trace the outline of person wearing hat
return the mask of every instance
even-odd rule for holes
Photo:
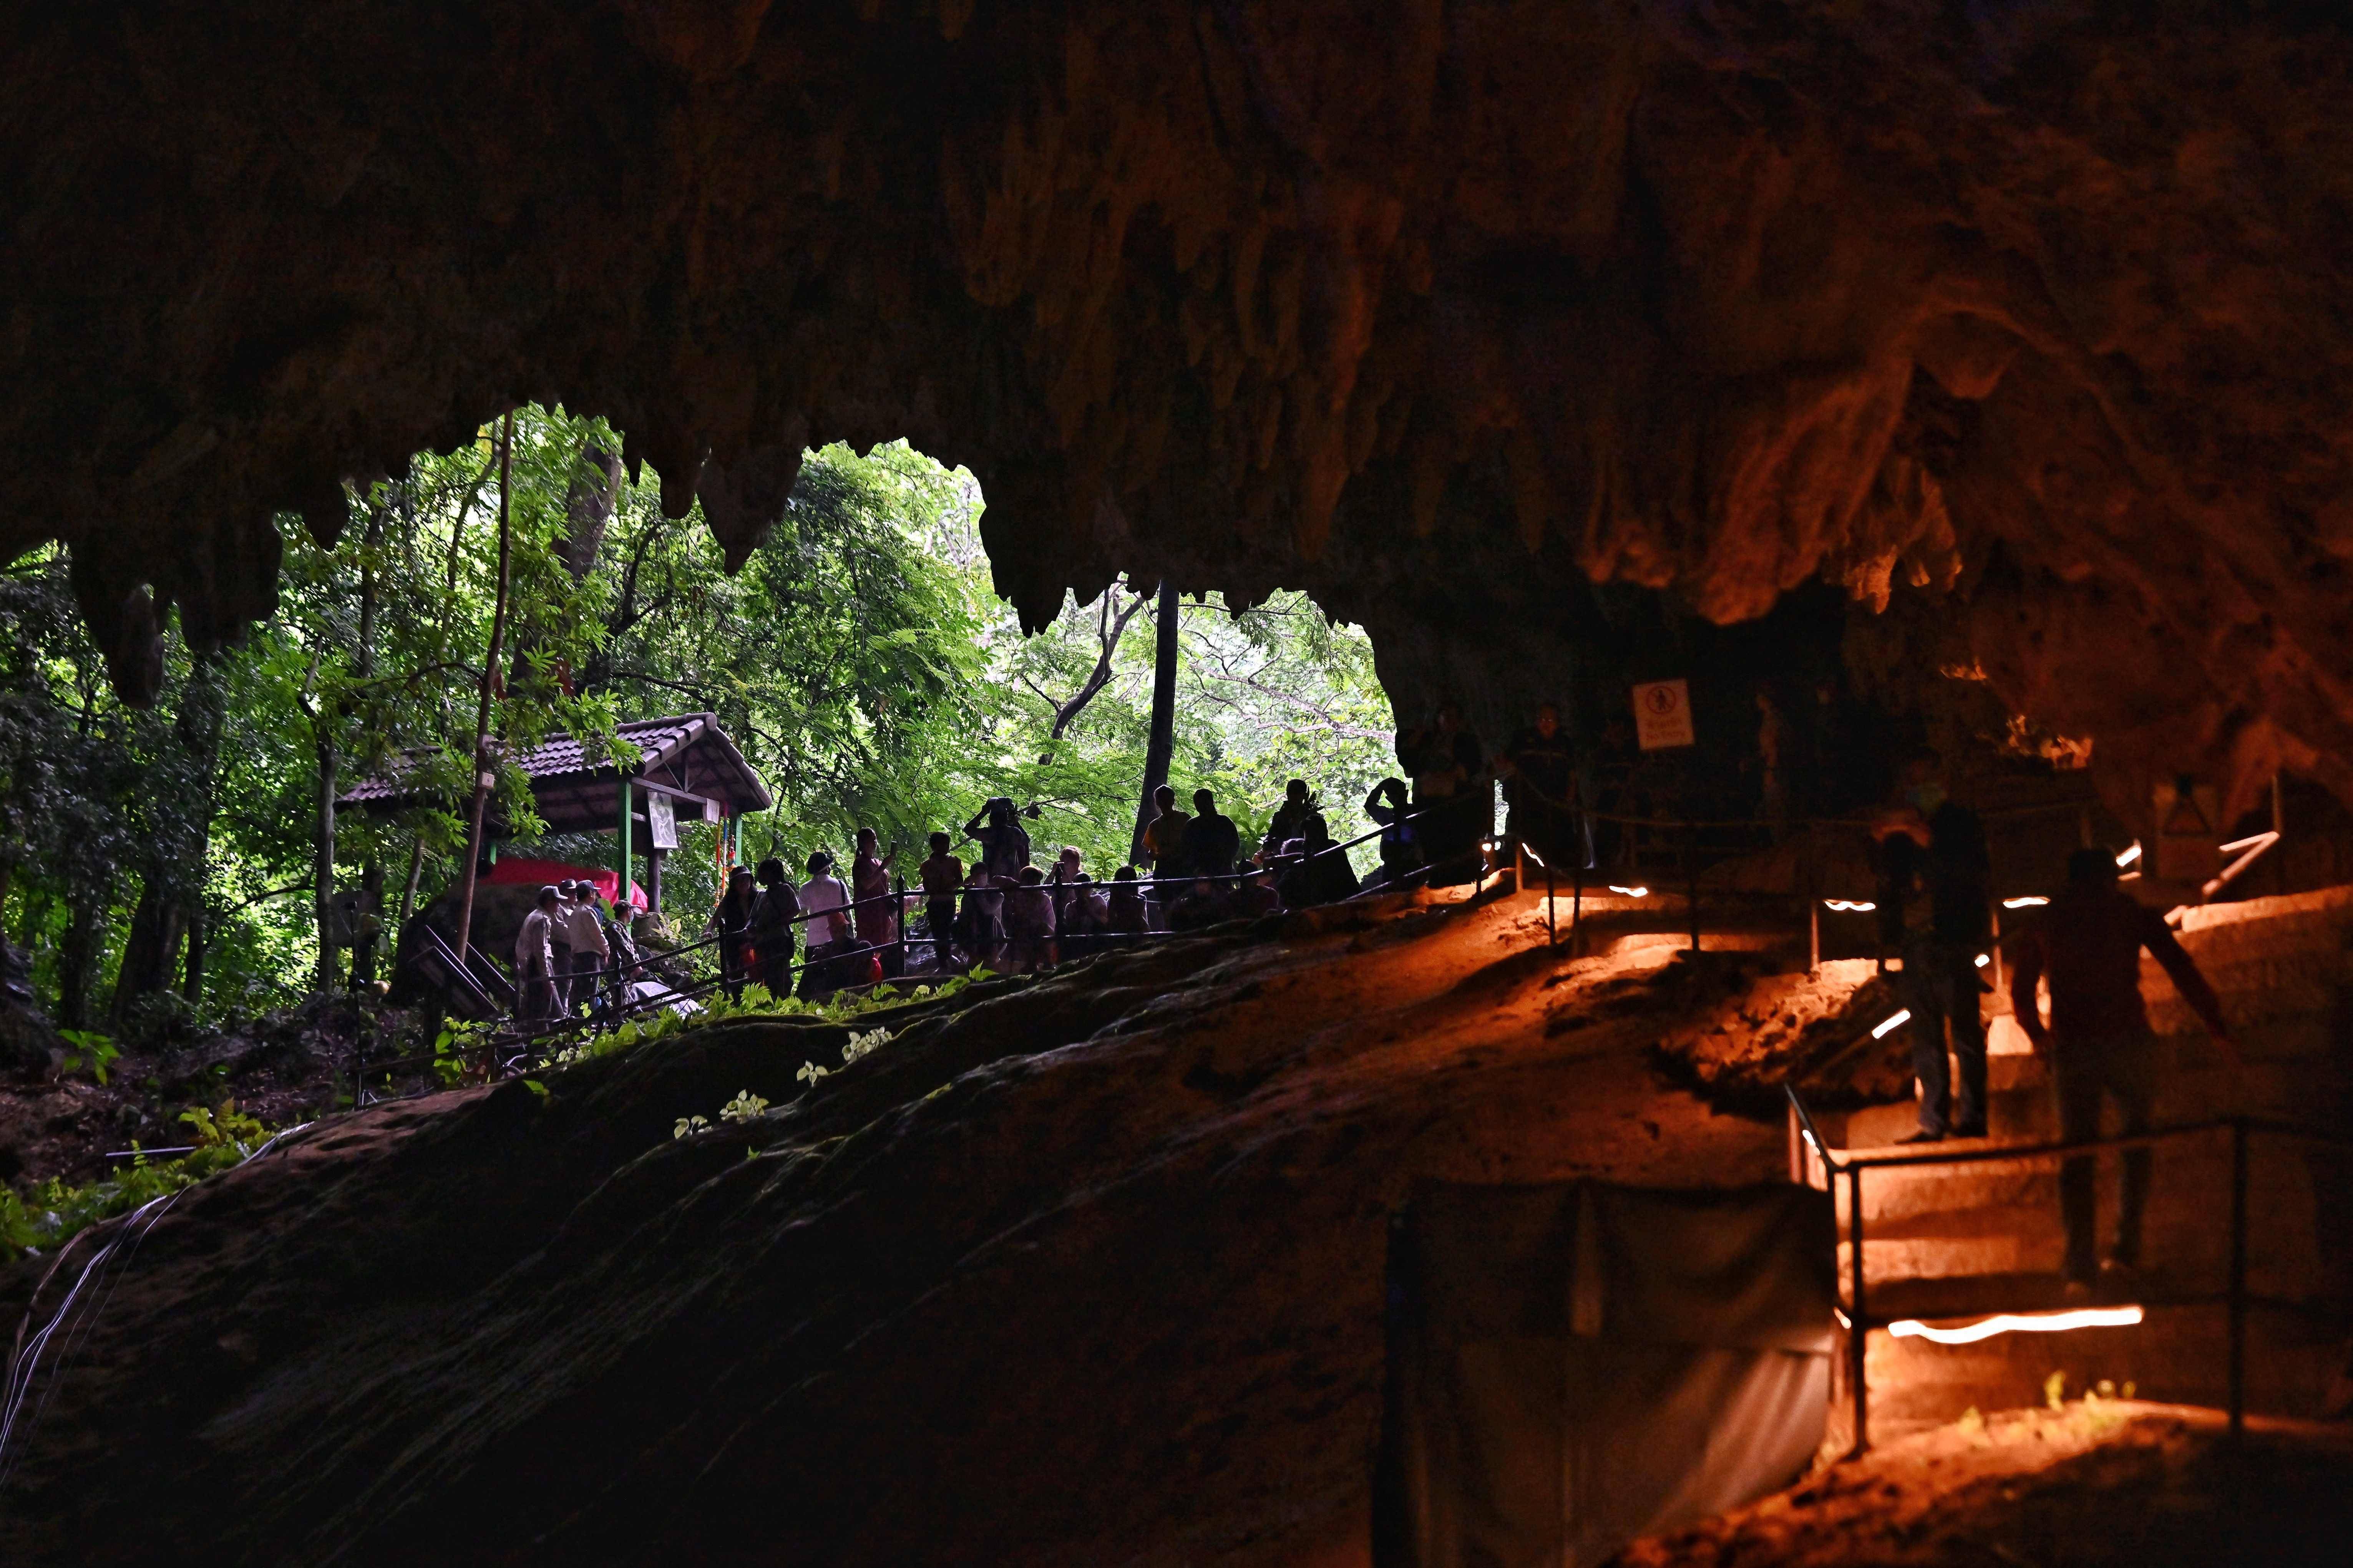
[[[584,879],[572,882],[570,898],[559,912],[571,947],[571,983],[567,999],[567,1013],[577,1013],[584,1005],[594,1010],[600,976],[611,967],[612,952],[598,918],[601,900],[596,883]]]
[[[752,868],[737,865],[730,869],[724,889],[709,923],[716,937],[723,988],[733,1002],[740,1003],[751,957],[747,934],[756,897]]]
[[[807,920],[807,949],[802,981],[803,994],[833,984],[832,969],[826,963],[851,942],[849,889],[833,871],[834,860],[828,852],[819,850],[810,854],[806,864],[810,878],[798,891],[799,907]]]
[[[557,895],[557,905],[550,919],[552,1017],[570,1016],[572,1010],[572,939],[567,911],[573,903],[577,885],[574,879],[566,879],[553,885]]]
[[[553,933],[561,902],[557,887],[549,885],[540,888],[533,909],[524,917],[515,945],[515,966],[520,987],[516,1011],[519,1023],[537,1024],[557,1016],[554,974]]]

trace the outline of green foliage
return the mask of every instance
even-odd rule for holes
[[[194,1130],[195,1145],[192,1152],[172,1161],[155,1162],[142,1154],[102,1181],[73,1187],[53,1177],[27,1193],[0,1185],[0,1261],[14,1261],[35,1250],[55,1248],[89,1226],[121,1215],[246,1161],[268,1141],[269,1131],[255,1119],[238,1112],[231,1102],[225,1101],[215,1110],[195,1108],[180,1118]]]
[[[73,1047],[65,1056],[60,1065],[61,1073],[68,1075],[87,1068],[97,1083],[102,1086],[108,1083],[111,1066],[121,1053],[110,1037],[94,1031],[67,1028],[58,1030],[59,1037]]]

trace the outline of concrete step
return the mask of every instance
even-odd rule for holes
[[[1864,1264],[1870,1289],[1916,1280],[1986,1275],[2055,1276],[2064,1254],[2058,1200],[2058,1161],[2039,1163],[2004,1161],[1955,1167],[1914,1167],[1864,1173]],[[2323,1256],[2320,1184],[2344,1178],[2298,1149],[2260,1142],[2253,1147],[2249,1180],[2249,1279],[2259,1295],[2353,1297],[2353,1261]],[[2220,1291],[2227,1279],[2230,1243],[2230,1165],[2227,1139],[2213,1138],[2159,1146],[2142,1233],[2142,1261],[2165,1279],[2170,1291]],[[2095,1218],[2102,1248],[2113,1239],[2122,1165],[2113,1151],[2095,1160]],[[1835,1190],[1841,1280],[1852,1264],[1848,1193],[1843,1180]]]
[[[1870,1436],[1875,1445],[1957,1419],[1970,1408],[1987,1411],[2042,1405],[2052,1373],[2061,1374],[2064,1398],[2076,1400],[2105,1380],[2117,1396],[2128,1384],[2140,1399],[2221,1407],[2228,1398],[2227,1316],[2219,1306],[2147,1307],[2141,1324],[2048,1332],[2005,1333],[1961,1346],[1873,1331],[1866,1344],[1865,1375],[1870,1402]],[[2319,1415],[2346,1353],[2341,1335],[2310,1317],[2261,1309],[2249,1318],[2246,1404],[2256,1414],[2307,1417]],[[1834,1374],[1833,1406],[1851,1401],[1841,1343]],[[1997,1310],[2017,1310],[2022,1303],[2010,1301]]]
[[[1960,1277],[2055,1276],[2063,1260],[2063,1241],[2055,1215],[2055,1187],[2052,1210],[2037,1213],[2019,1206],[1937,1209],[1873,1226],[1866,1218],[1863,1249],[1867,1292],[1875,1292],[1898,1282]],[[1843,1238],[1838,1245],[1839,1278],[1851,1280],[1852,1244]]]
[[[2166,1067],[2161,1058],[2153,1115],[2158,1126],[2191,1123],[2232,1111],[2297,1121],[2308,1120],[2313,1106],[2340,1101],[2347,1087],[2337,1080],[2341,1068],[2316,1071],[2306,1058],[2277,1059],[2255,1056],[2253,1038],[2245,1042],[2251,1058],[2243,1068],[2223,1064],[2208,1041],[2159,1041],[2160,1055],[2189,1059],[2195,1065]],[[2059,1135],[2056,1104],[2046,1065],[2036,1058],[1989,1058],[1988,1116],[1991,1144],[2055,1142]],[[1854,1110],[1847,1116],[1841,1141],[1853,1152],[1886,1152],[1918,1126],[1916,1105],[1900,1102]],[[2118,1129],[2112,1106],[2103,1119],[2108,1132]],[[1956,1141],[1953,1149],[1986,1146]]]

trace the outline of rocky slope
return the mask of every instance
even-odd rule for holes
[[[1499,712],[1559,676],[1571,642],[1617,612],[1601,579],[1666,586],[1710,617],[1750,616],[1817,572],[1878,603],[1895,584],[1957,594],[1957,653],[2042,723],[2096,735],[2110,802],[2137,818],[2151,777],[2190,767],[2231,783],[2232,816],[2281,761],[2353,795],[2348,211],[2353,211],[2353,48],[2339,7],[2314,4],[1688,0],[1188,4],[1181,0],[514,0],[496,7],[102,3],[16,6],[0,25],[0,436],[19,485],[0,546],[67,539],[86,614],[129,692],[152,689],[164,605],[201,639],[269,611],[282,511],[333,535],[349,479],[393,469],[525,396],[612,416],[680,513],[695,499],[738,558],[783,504],[805,444],[905,437],[980,475],[998,582],[1032,619],[1124,569],[1242,595],[1293,584],[1373,629],[1391,690],[1410,707],[1451,686]]]
[[[1659,1084],[1643,1051],[1669,1026],[1697,1026],[1746,994],[1649,945],[1581,961],[1546,952],[1532,899],[1463,912],[1412,907],[1320,931],[1303,920],[1274,943],[1187,940],[930,1017],[796,1100],[802,1062],[838,1059],[841,1030],[777,1023],[718,1026],[525,1083],[392,1104],[322,1126],[179,1200],[96,1275],[40,1373],[0,1469],[0,1557],[13,1563],[1310,1563],[1361,1560],[1380,1405],[1386,1217],[1416,1179],[1546,1180],[1582,1172],[1670,1186],[1765,1180],[1787,1163],[1781,1126],[1723,1116]],[[37,1259],[0,1279],[0,1309],[48,1321],[105,1236],[94,1232],[46,1279]],[[676,1141],[672,1124],[748,1089],[778,1103],[765,1118]]]

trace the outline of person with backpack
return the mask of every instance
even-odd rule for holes
[[[776,999],[791,995],[796,944],[795,922],[801,911],[798,895],[781,859],[773,856],[760,862],[755,876],[761,889],[752,908],[748,923],[753,977]]]
[[[991,797],[964,828],[964,837],[977,841],[982,847],[982,863],[992,879],[1009,885],[1018,884],[1020,871],[1030,865],[1030,842],[1013,801],[1008,797]]]
[[[748,935],[751,917],[757,896],[752,868],[737,865],[729,870],[724,890],[708,923],[715,937],[722,988],[731,1001],[740,1004],[746,977],[753,964]]]

